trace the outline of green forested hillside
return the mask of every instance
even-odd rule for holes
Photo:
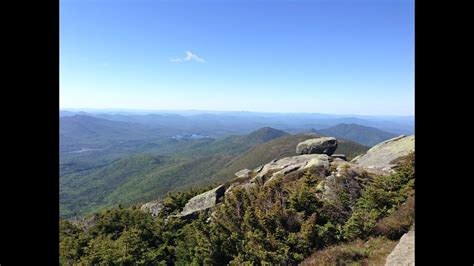
[[[175,140],[169,139],[148,143],[142,141],[126,142],[121,146],[102,151],[96,151],[85,154],[65,154],[61,160],[60,197],[61,217],[69,217],[84,214],[105,207],[140,202],[162,197],[169,191],[178,191],[197,186],[207,185],[233,177],[219,175],[218,171],[235,156],[244,152],[254,146],[288,134],[280,130],[269,128],[263,128],[247,135],[239,136],[232,136],[219,140],[208,139],[186,140]]]
[[[181,191],[194,187],[206,186],[218,182],[222,182],[233,178],[235,172],[244,168],[254,168],[273,159],[295,155],[295,147],[298,142],[309,138],[313,138],[317,135],[290,135],[283,131],[271,128],[263,128],[247,135],[239,136],[232,136],[219,140],[206,139],[190,140],[165,140],[147,144],[140,142],[127,148],[115,148],[115,152],[99,151],[87,154],[64,156],[61,165],[60,192],[60,216],[66,218],[81,215],[120,204],[127,206],[134,203],[143,202],[163,197],[169,191]],[[340,140],[337,152],[352,156],[365,152],[367,148],[361,145],[348,141]]]

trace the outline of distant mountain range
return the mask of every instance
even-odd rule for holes
[[[292,113],[263,113],[249,112],[183,111],[174,113],[165,111],[148,113],[143,112],[97,111],[86,112],[82,111],[75,112],[62,110],[59,115],[63,117],[77,115],[85,115],[114,121],[131,122],[140,123],[148,126],[185,131],[198,131],[203,134],[209,135],[213,137],[222,137],[231,134],[246,134],[263,127],[268,127],[277,128],[290,133],[297,133],[312,128],[317,130],[334,126],[343,123],[350,124],[352,123],[365,126],[372,127],[398,135],[403,134],[409,135],[414,133],[414,116],[366,116],[318,114]]]

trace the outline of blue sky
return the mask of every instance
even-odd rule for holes
[[[231,0],[213,1],[153,0],[61,0],[60,6],[60,108],[116,108],[170,110],[187,109],[278,112],[307,112],[345,114],[392,115],[414,115],[414,5],[412,0],[314,0],[241,1]]]

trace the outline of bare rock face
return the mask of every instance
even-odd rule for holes
[[[397,245],[387,258],[385,266],[396,266],[400,265],[413,266],[416,264],[414,259],[415,255],[415,250],[414,242],[415,234],[414,229],[402,236],[402,237]]]
[[[160,202],[154,201],[143,204],[139,209],[145,212],[148,212],[152,214],[152,216],[156,216],[160,213],[163,208],[163,204]]]
[[[320,137],[322,138],[309,139],[299,143],[296,148],[296,155],[311,154],[326,154],[330,156],[331,155],[336,151],[337,147],[337,139],[333,137]]]
[[[197,213],[197,212],[211,208],[215,206],[220,198],[224,195],[225,191],[225,187],[221,184],[220,186],[196,196],[190,199],[186,204],[182,212],[177,216],[183,217],[192,215]]]
[[[370,170],[387,173],[390,173],[390,170],[396,165],[392,162],[399,158],[407,155],[414,151],[414,142],[415,138],[414,135],[408,136],[401,135],[401,136],[388,140],[376,145],[368,150],[366,154],[354,158],[351,162],[363,168]]]

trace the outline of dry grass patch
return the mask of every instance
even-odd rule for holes
[[[375,235],[382,235],[394,240],[400,239],[403,235],[409,231],[411,226],[414,222],[415,216],[415,201],[414,196],[410,196],[399,208],[398,210],[386,217],[379,221],[374,230]]]
[[[367,241],[357,240],[351,242],[329,247],[322,250],[317,251],[303,261],[300,265],[352,265],[384,265],[387,257],[397,244],[397,241],[393,241],[383,237],[377,237],[375,238],[371,238]]]

